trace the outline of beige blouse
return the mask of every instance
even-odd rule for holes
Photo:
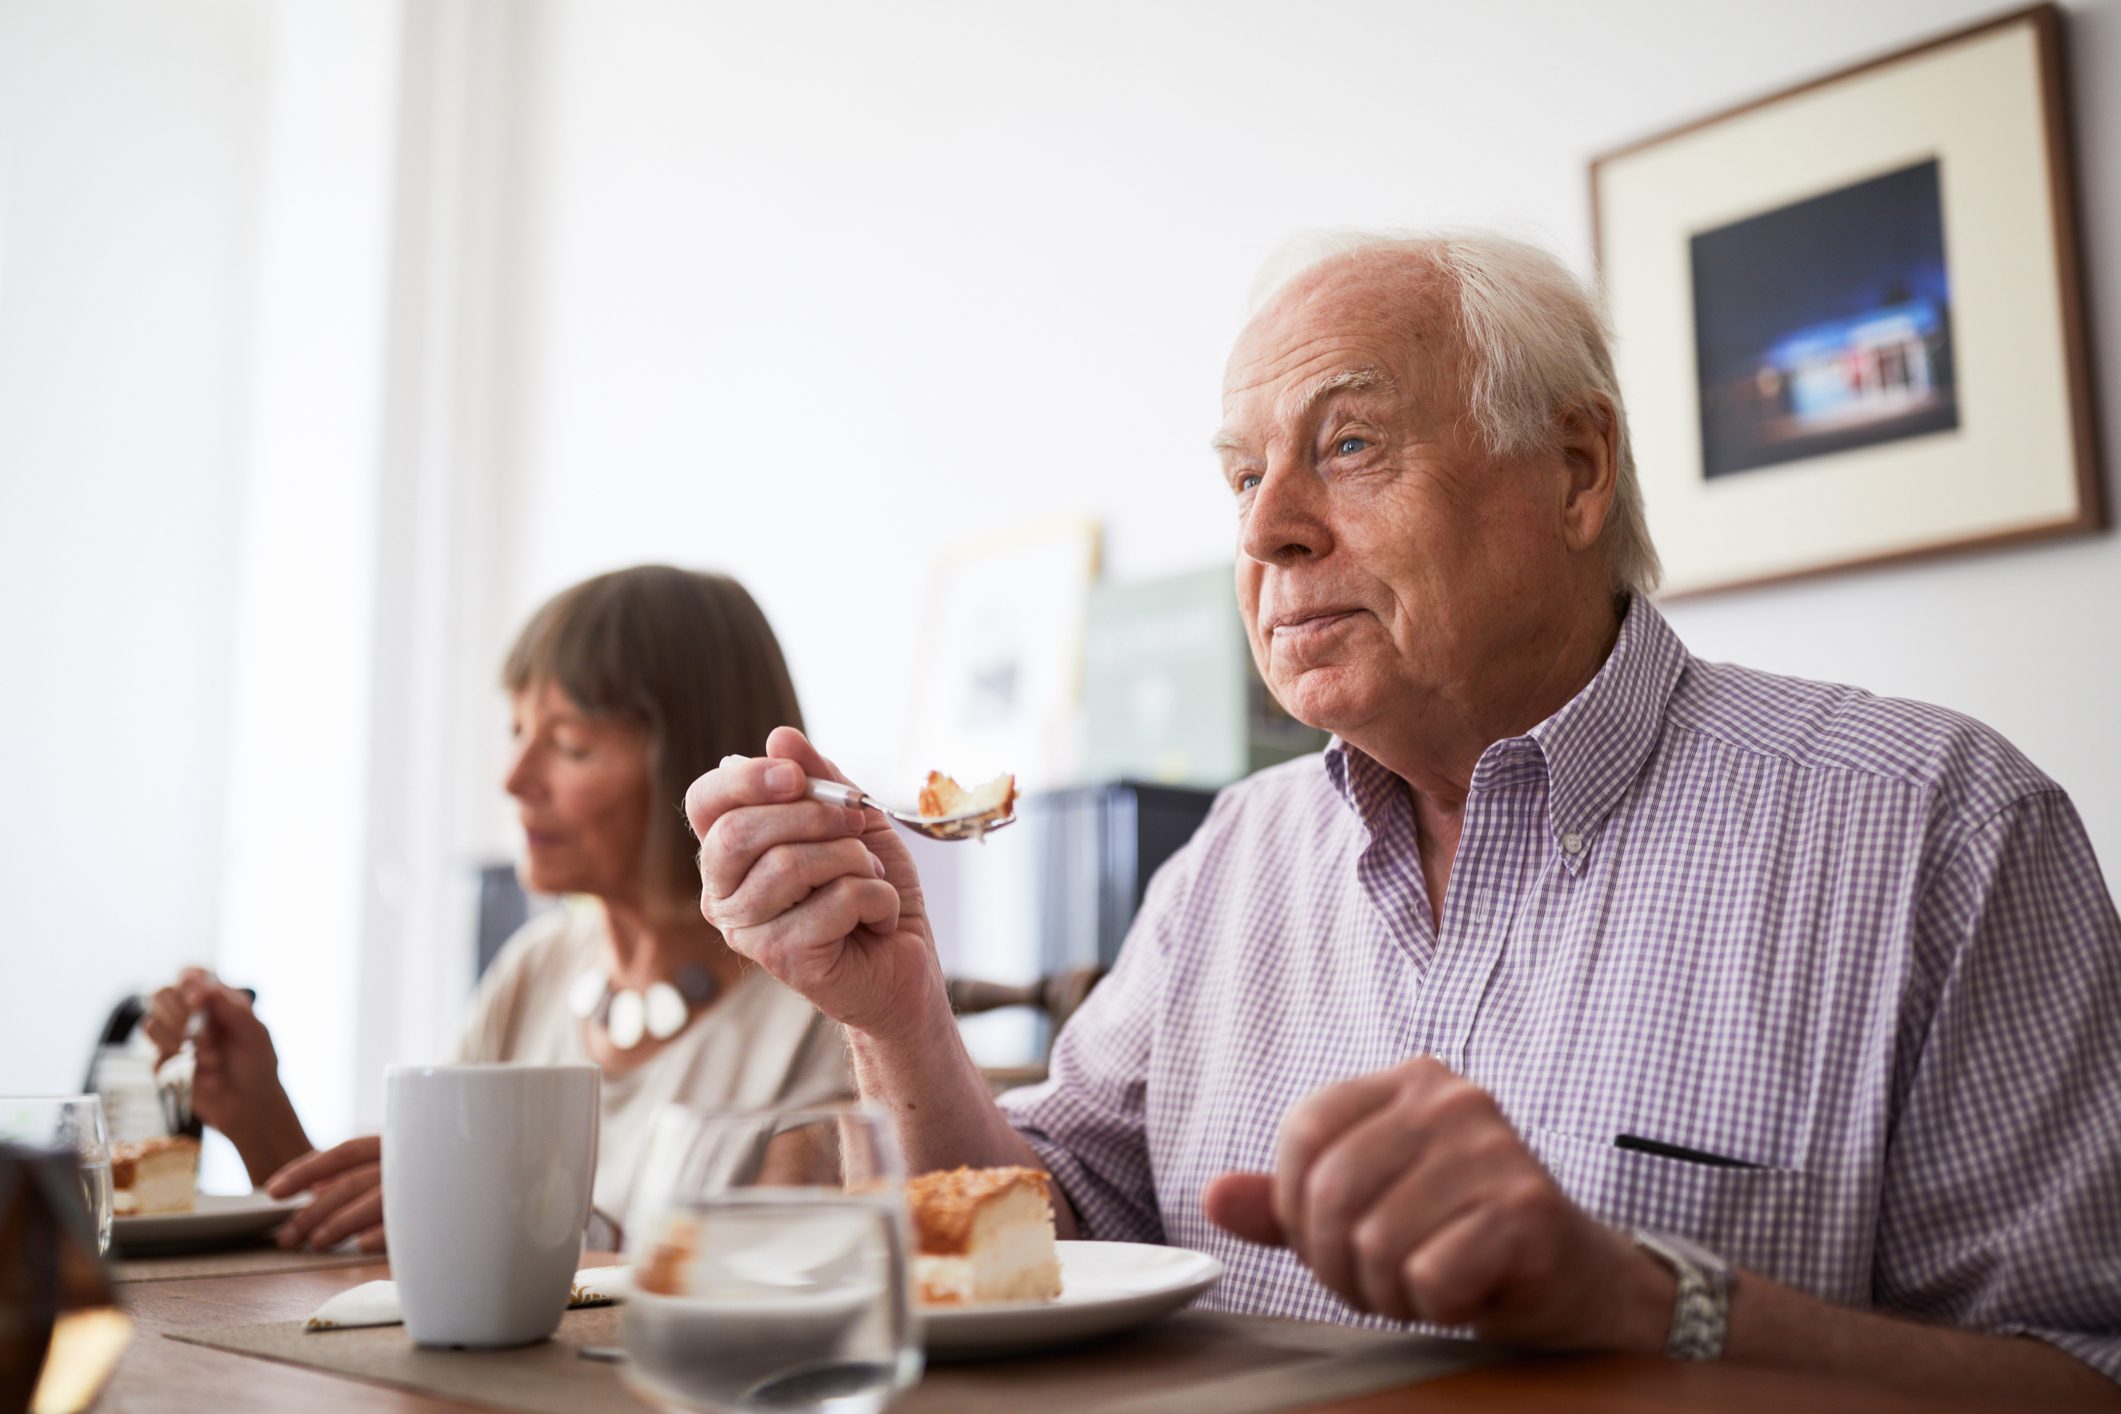
[[[598,1211],[623,1224],[654,1114],[671,1101],[699,1108],[745,1108],[823,1103],[851,1097],[855,1090],[840,1028],[762,971],[752,967],[706,1011],[652,1057],[628,1073],[602,1076],[599,1151],[593,1201]],[[583,970],[602,965],[604,917],[595,905],[572,905],[530,920],[505,944],[481,981],[452,1058],[458,1062],[591,1063],[579,1020],[568,1010],[567,992]]]

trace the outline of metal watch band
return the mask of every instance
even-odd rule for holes
[[[1634,1242],[1673,1272],[1676,1286],[1673,1316],[1665,1347],[1666,1357],[1687,1362],[1720,1359],[1725,1341],[1731,1282],[1729,1267],[1721,1258],[1686,1239],[1638,1230],[1632,1234]]]

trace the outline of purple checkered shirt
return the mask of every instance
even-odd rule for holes
[[[1095,1238],[1169,1243],[1214,1254],[1228,1270],[1207,1305],[1365,1324],[1286,1251],[1248,1245],[1205,1221],[1200,1193],[1218,1173],[1271,1169],[1281,1116],[1314,1089],[1430,1053],[1486,1089],[1575,1202],[1610,1225],[1688,1235],[1748,1269],[1836,1302],[2045,1338],[2121,1380],[2121,925],[2067,795],[1992,731],[1946,710],[1692,659],[1658,612],[1638,601],[1594,681],[1529,734],[1492,744],[1475,765],[1440,927],[1432,922],[1407,791],[1382,766],[1343,742],[1225,790],[1193,841],[1157,874],[1116,967],[1058,1039],[1049,1080],[1002,1101]],[[1627,1134],[1753,1165],[1718,1166],[1615,1146]]]

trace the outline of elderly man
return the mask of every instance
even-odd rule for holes
[[[1286,282],[1244,330],[1229,362],[1218,452],[1238,517],[1237,592],[1261,672],[1292,714],[1335,734],[1325,754],[1268,770],[1225,791],[1193,841],[1157,875],[1115,970],[1057,1042],[1049,1082],[993,1102],[956,1036],[911,860],[882,819],[804,799],[804,773],[837,775],[793,730],[693,786],[707,916],[735,947],[847,1026],[862,1091],[895,1113],[913,1167],[1025,1163],[1053,1174],[1063,1235],[1171,1243],[1215,1253],[1228,1268],[1216,1304],[1313,1319],[1456,1325],[1517,1344],[1752,1360],[2012,1394],[2114,1393],[2121,1365],[2121,928],[2069,799],[1997,735],[1948,711],[1693,660],[1646,598],[1657,571],[1636,492],[1623,411],[1594,305],[1558,262],[1517,242],[1482,237],[1373,242],[1326,259]]]

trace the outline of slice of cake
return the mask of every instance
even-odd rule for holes
[[[191,1212],[195,1206],[199,1141],[178,1135],[114,1143],[111,1147],[113,1212],[119,1216]]]
[[[923,820],[958,827],[964,832],[977,833],[1011,818],[1016,792],[1013,774],[1000,775],[971,790],[961,787],[951,777],[931,770],[918,796],[917,809]]]
[[[680,1296],[688,1292],[688,1272],[696,1260],[699,1248],[699,1229],[695,1221],[677,1214],[667,1214],[657,1225],[658,1230],[643,1259],[637,1260],[634,1279],[640,1289],[659,1295]]]
[[[941,1170],[909,1180],[906,1192],[917,1244],[915,1278],[923,1303],[949,1305],[1004,1301],[1053,1300],[1062,1292],[1047,1174],[1025,1167]]]

